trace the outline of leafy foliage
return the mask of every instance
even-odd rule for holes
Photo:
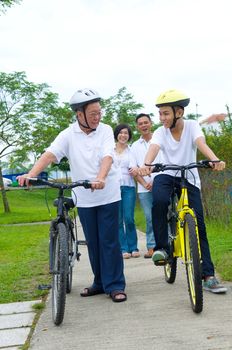
[[[67,104],[62,107],[58,106],[58,94],[50,92],[47,84],[37,84],[27,81],[25,72],[16,72],[8,74],[0,71],[0,159],[11,155],[11,164],[18,168],[19,165],[29,161],[29,156],[34,155],[34,162],[61,130],[68,126],[73,117],[72,113]],[[6,196],[3,188],[2,192],[5,205],[5,211],[9,211],[6,200]],[[2,175],[0,170],[0,185],[2,188]]]
[[[7,8],[11,7],[15,4],[18,4],[22,1],[20,0],[1,0],[0,3],[0,14],[1,12],[5,13]]]
[[[69,124],[73,117],[71,112],[67,105],[63,107],[58,106],[58,95],[49,91],[48,84],[35,84],[26,80],[26,76],[24,72],[16,72],[9,74],[1,72],[0,75],[0,158],[10,154],[14,153],[14,159],[17,158],[21,161],[26,160],[28,152],[33,153],[35,160],[41,154],[59,132]]]
[[[226,162],[227,168],[232,169],[232,156],[231,158],[232,150],[232,118],[228,106],[226,106],[227,108],[227,116],[225,120],[220,122],[219,123],[219,128],[215,130],[215,129],[211,128],[208,130],[204,130],[206,135],[206,139],[207,143],[209,146],[214,152],[218,157]]]
[[[135,120],[136,116],[141,108],[144,106],[140,103],[135,102],[132,94],[128,93],[126,87],[122,87],[115,96],[112,96],[102,101],[102,107],[104,111],[104,116],[102,120],[105,123],[109,125],[114,129],[116,125],[121,123],[125,123],[129,125],[132,129],[133,134],[133,138],[137,137],[136,125]]]

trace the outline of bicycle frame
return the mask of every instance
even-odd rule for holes
[[[184,184],[181,190],[181,195],[178,201],[177,206],[177,214],[178,214],[177,218],[176,229],[176,236],[174,240],[174,256],[177,257],[181,257],[186,264],[185,248],[184,227],[185,218],[186,214],[190,214],[194,219],[196,228],[196,232],[198,244],[198,248],[200,257],[201,259],[201,253],[198,230],[197,219],[195,215],[194,210],[189,207],[188,195],[188,191],[186,186]]]

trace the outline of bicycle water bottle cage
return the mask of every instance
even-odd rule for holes
[[[64,197],[64,204],[66,209],[69,210],[75,207],[75,205],[72,198],[70,197]],[[58,205],[58,198],[56,198],[53,203],[56,208]]]

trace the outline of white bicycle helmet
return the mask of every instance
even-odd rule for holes
[[[84,88],[84,89],[77,90],[75,94],[71,97],[70,102],[69,104],[73,111],[82,110],[84,106],[88,104],[89,103],[98,102],[102,99],[101,98],[97,91],[88,88]]]

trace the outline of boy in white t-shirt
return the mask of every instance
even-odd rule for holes
[[[156,105],[159,109],[160,120],[163,125],[154,132],[149,149],[146,155],[144,163],[151,164],[160,150],[162,151],[162,162],[165,164],[171,164],[184,165],[196,161],[197,148],[208,160],[219,160],[214,153],[208,146],[205,141],[204,135],[197,120],[183,120],[184,108],[189,104],[190,99],[180,91],[174,90],[170,90],[161,94],[156,101]],[[155,232],[156,247],[152,259],[155,262],[168,259],[168,241],[167,212],[171,193],[174,185],[180,188],[180,177],[176,176],[176,171],[169,170],[161,173],[156,176],[153,183],[153,206],[152,211],[154,234]],[[200,178],[196,168],[189,171],[187,184],[190,204],[194,209],[197,217],[201,250],[202,254],[202,268],[203,288],[214,293],[224,293],[228,290],[219,283],[214,274],[214,266],[211,258],[204,219],[200,188]],[[144,166],[138,170],[140,175],[147,175],[151,173],[151,167]],[[213,164],[213,170],[223,170],[225,167],[225,162],[221,161]]]

